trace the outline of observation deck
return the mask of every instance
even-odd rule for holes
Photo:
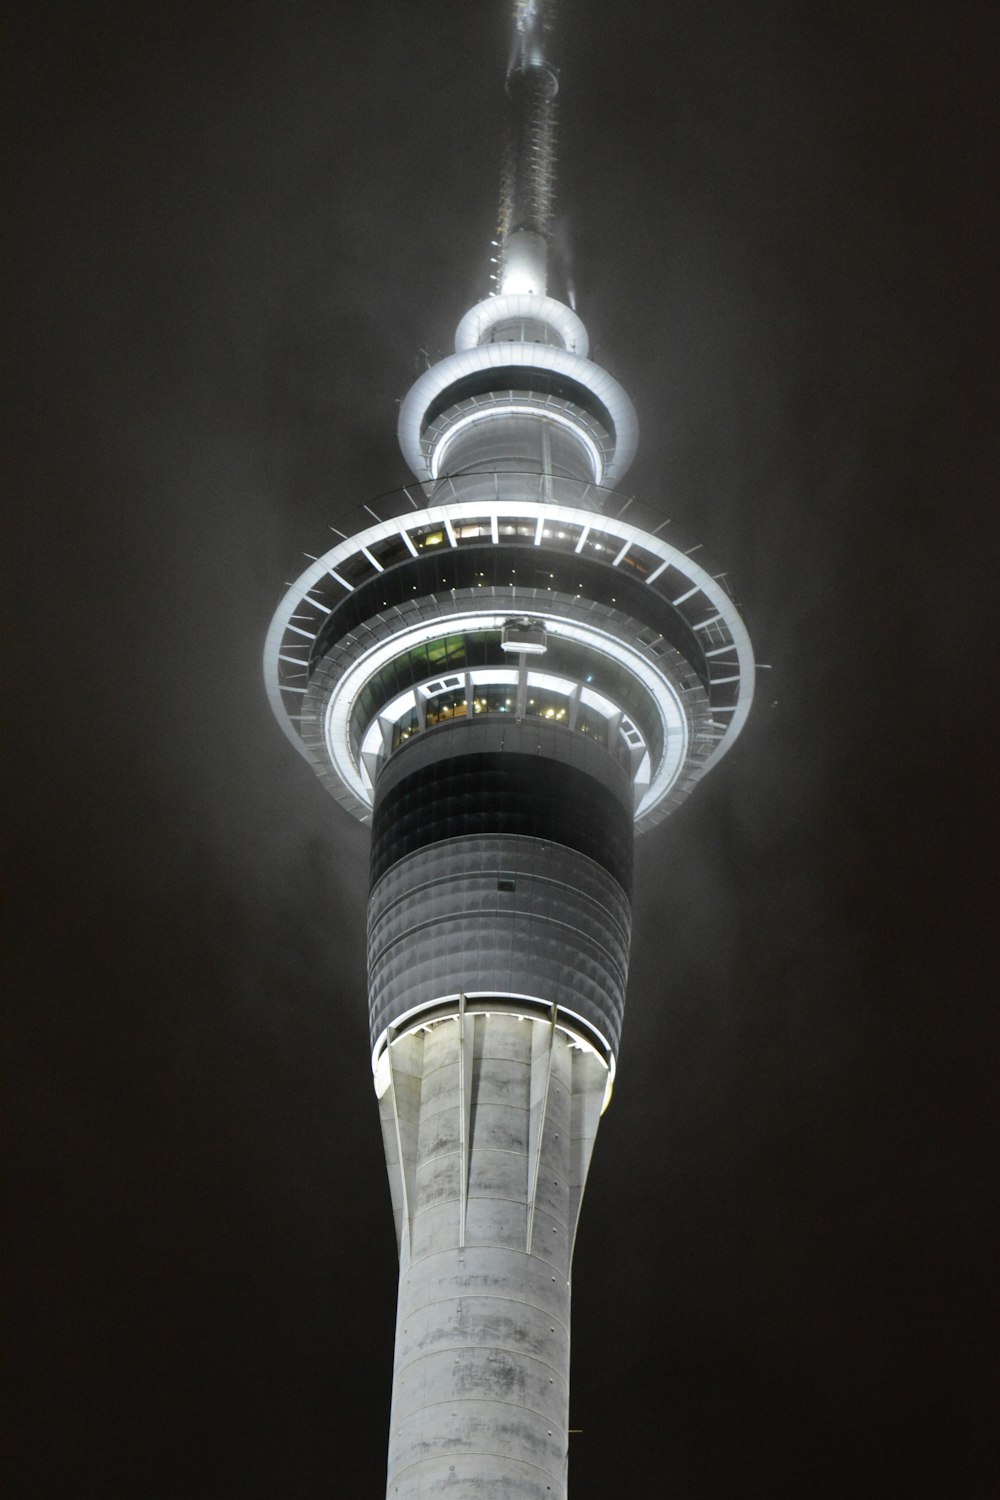
[[[362,821],[370,821],[376,779],[388,757],[415,736],[457,720],[541,718],[602,742],[629,772],[637,831],[652,827],[677,806],[736,739],[749,709],[755,676],[750,641],[722,572],[668,520],[602,486],[565,476],[487,471],[406,486],[356,510],[335,528],[340,539],[290,586],[271,624],[265,651],[266,688],[280,725],[338,801]],[[519,621],[538,622],[541,651],[520,651],[503,633]]]

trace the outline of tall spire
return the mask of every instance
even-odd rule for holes
[[[547,280],[547,261],[553,209],[557,75],[546,55],[546,40],[553,23],[553,0],[514,0],[512,45],[506,84],[507,100],[505,142],[499,222],[498,290],[503,294],[531,293],[545,295]]]

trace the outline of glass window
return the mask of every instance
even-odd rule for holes
[[[588,536],[583,548],[582,552],[596,554],[600,559],[606,562],[612,560],[620,550],[624,540],[603,532],[591,531]]]
[[[356,756],[359,752],[361,738],[377,712],[400,692],[414,686],[428,684],[428,677],[441,673],[440,688],[459,688],[464,694],[464,675],[446,669],[471,665],[510,665],[500,648],[501,631],[489,630],[469,635],[453,635],[415,645],[405,654],[388,662],[372,677],[359,694],[351,713],[350,742]]]
[[[377,542],[369,549],[385,569],[408,559],[412,555],[400,536],[394,535]]]
[[[362,552],[358,553],[339,564],[337,570],[348,583],[355,585],[374,575],[377,571]]]
[[[486,713],[515,713],[517,689],[515,683],[502,683],[500,684],[482,684],[474,688],[473,710],[475,714]]]
[[[418,528],[410,532],[411,539],[418,550],[433,549],[449,543],[444,527],[436,526]]]
[[[662,559],[638,545],[633,543],[622,559],[620,566],[629,569],[643,577],[647,576],[659,566]]]
[[[534,687],[529,683],[525,717],[537,716],[555,722],[566,724],[569,718],[569,699],[567,695],[556,692],[551,689]]]
[[[489,518],[466,521],[454,527],[459,544],[463,541],[485,539],[492,540],[492,530]]]
[[[464,718],[467,714],[467,706],[464,686],[460,691],[454,689],[428,701],[425,708],[425,721],[428,728],[459,718]]]
[[[578,731],[600,740],[605,744],[607,741],[607,721],[598,711],[582,703],[579,706],[575,726]]]
[[[419,732],[419,721],[416,708],[410,710],[393,726],[392,739],[391,743],[393,751],[414,733]]]
[[[671,564],[655,580],[651,586],[654,590],[668,600],[673,600],[689,592],[691,588],[690,579]]]
[[[570,523],[554,522],[543,527],[543,540],[547,547],[574,552],[582,529],[579,525]]]

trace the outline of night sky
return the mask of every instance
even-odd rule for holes
[[[506,0],[96,3],[23,6],[5,20],[8,568],[8,690],[11,1009],[7,1030],[9,1436],[6,1491],[14,1500],[294,1500],[382,1495],[393,1339],[395,1244],[368,1056],[363,945],[368,833],[342,813],[273,723],[260,679],[263,638],[278,597],[343,512],[407,479],[394,437],[397,401],[486,287],[499,171]],[[640,841],[632,969],[618,1086],[598,1140],[575,1261],[570,1484],[573,1500],[1000,1496],[996,1373],[995,848],[982,837],[996,800],[995,352],[992,5],[798,5],[789,0],[562,0],[556,54],[562,67],[559,227],[595,354],[635,399],[640,453],[622,488],[660,506],[727,565],[765,671],[744,736],[676,816]]]

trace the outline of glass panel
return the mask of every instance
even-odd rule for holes
[[[561,550],[574,551],[582,528],[577,524],[556,522],[551,524],[546,524],[543,529],[543,540],[547,546]]]
[[[485,539],[492,540],[492,531],[490,522],[488,518],[465,521],[454,526],[456,536],[460,544],[464,541]]]
[[[611,561],[621,549],[624,539],[615,537],[607,533],[591,531],[581,552],[594,554],[604,561]]]
[[[517,537],[528,538],[533,541],[536,529],[536,522],[532,520],[519,521],[515,519],[501,519],[498,524],[498,533],[501,538],[511,539]]]
[[[384,567],[388,568],[407,559],[412,555],[400,536],[391,536],[374,544],[370,549],[372,553]]]
[[[435,672],[441,673],[446,685],[464,691],[464,679],[453,671],[455,667],[464,668],[472,655],[476,665],[510,665],[500,648],[501,631],[489,630],[468,636],[456,635],[417,644],[405,654],[388,662],[365,686],[359,694],[351,713],[350,742],[356,756],[359,752],[361,737],[379,709],[407,688],[426,683]]]
[[[529,693],[526,705],[526,717],[535,716],[564,724],[568,723],[569,711],[568,695],[558,693],[550,689],[536,688],[529,685]]]
[[[644,578],[659,566],[662,560],[654,554],[633,543],[622,560],[620,566],[631,570]]]
[[[475,696],[473,702],[474,713],[508,713],[512,714],[516,712],[516,685],[512,683],[504,684],[485,684],[474,688]]]
[[[338,565],[337,570],[348,583],[356,585],[372,575],[377,571],[363,554],[359,552]]]
[[[690,591],[691,584],[688,578],[671,564],[656,578],[651,587],[668,600],[672,600]]]
[[[576,729],[580,732],[607,743],[607,720],[593,708],[581,703],[579,707],[576,722]]]
[[[392,749],[394,750],[414,733],[419,732],[419,721],[416,709],[409,710],[393,727],[392,740]]]
[[[447,534],[442,526],[431,526],[414,529],[410,534],[413,541],[418,550],[433,549],[448,544]]]
[[[467,717],[467,709],[465,691],[464,687],[459,690],[453,690],[428,701],[425,710],[425,721],[428,728],[438,724],[448,722],[454,719]]]

